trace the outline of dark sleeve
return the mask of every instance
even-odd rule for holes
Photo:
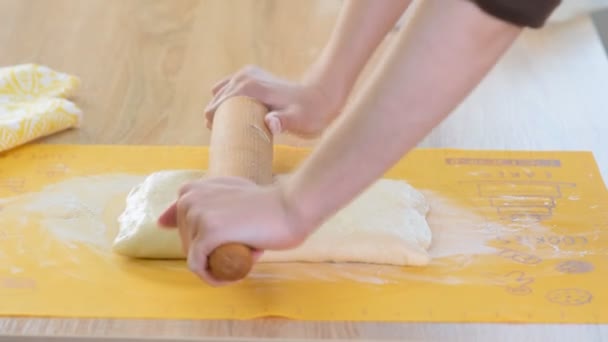
[[[562,0],[472,0],[484,11],[493,16],[516,25],[534,28],[539,28],[543,26],[548,18],[559,5]]]

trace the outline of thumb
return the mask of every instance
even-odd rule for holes
[[[166,228],[173,228],[177,227],[177,207],[176,203],[174,203],[167,209],[166,209],[164,213],[159,216],[158,223],[159,225]]]
[[[287,110],[282,110],[278,111],[273,111],[268,113],[265,117],[265,122],[269,129],[273,135],[277,135],[285,131],[288,131],[292,128],[294,119],[295,119],[296,115],[293,111]]]

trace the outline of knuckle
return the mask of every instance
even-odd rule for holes
[[[245,91],[250,90],[255,87],[255,81],[254,81],[250,79],[247,79],[240,81],[237,87],[239,91]]]
[[[192,188],[193,184],[191,183],[186,183],[181,186],[178,191],[179,196],[181,197],[189,193]]]
[[[233,79],[233,81],[238,83],[251,78],[250,75],[251,72],[246,69],[243,69],[238,72],[235,75]]]
[[[240,82],[237,87],[237,92],[244,95],[260,98],[262,98],[262,97],[264,93],[264,87],[260,85],[257,81],[253,80],[246,80],[241,82]]]
[[[256,77],[259,73],[260,72],[259,67],[250,64],[245,66],[238,71],[234,76],[234,80],[236,81],[251,80],[255,79]]]
[[[203,216],[200,211],[195,209],[192,209],[187,212],[185,216],[186,222],[189,226],[194,226],[194,225],[198,226],[202,223],[204,223]]]
[[[185,193],[180,195],[177,200],[176,203],[177,203],[177,207],[181,209],[181,210],[185,210],[187,211],[191,206],[193,202],[193,197],[192,193],[188,192]]]

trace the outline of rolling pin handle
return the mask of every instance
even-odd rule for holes
[[[208,262],[210,274],[216,279],[222,281],[236,281],[245,278],[251,270],[253,266],[253,257],[252,249],[245,245],[237,243],[228,243],[218,247],[209,255]]]

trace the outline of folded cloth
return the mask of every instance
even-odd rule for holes
[[[80,84],[80,80],[74,76],[55,71],[45,66],[34,64],[24,64],[0,68],[0,152],[22,145],[33,140],[75,127],[80,126],[82,119],[82,112],[74,103],[66,99],[74,94]]]

